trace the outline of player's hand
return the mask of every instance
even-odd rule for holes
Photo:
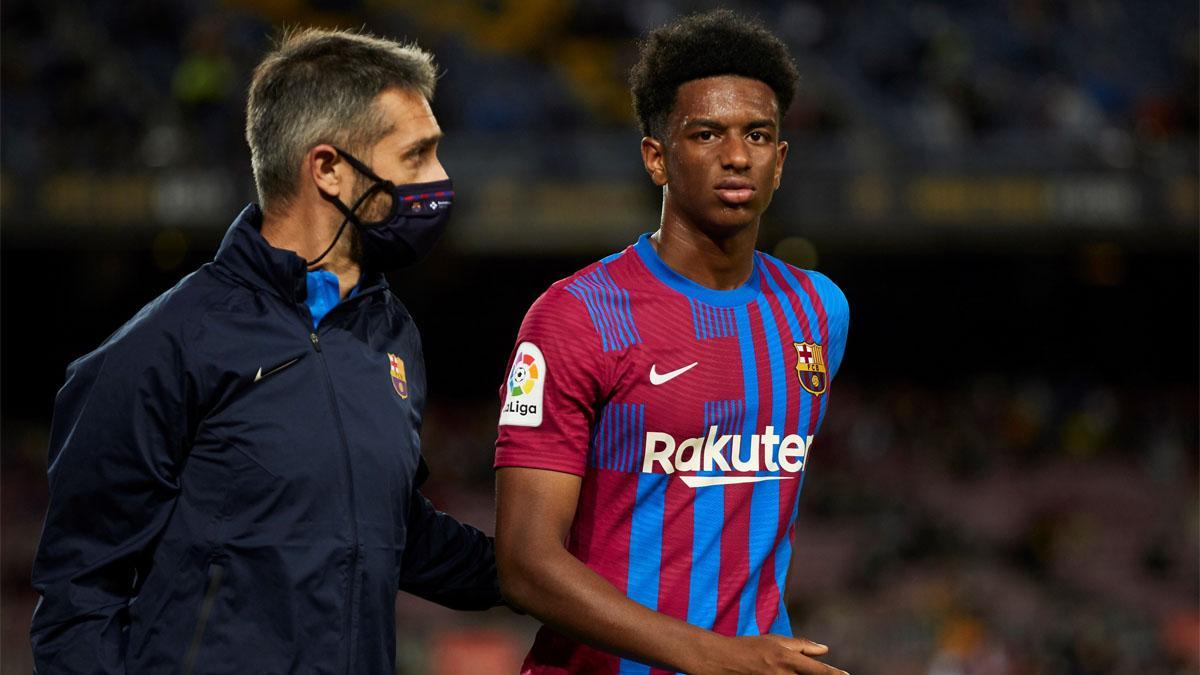
[[[694,671],[694,675],[849,675],[844,671],[812,658],[825,655],[828,651],[827,646],[802,638],[793,638],[776,635],[753,636],[725,638],[718,651],[703,667]]]

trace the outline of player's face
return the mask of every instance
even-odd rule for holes
[[[376,103],[379,112],[392,130],[373,146],[363,159],[377,175],[397,185],[445,180],[448,176],[438,157],[437,151],[442,132],[426,99],[419,92],[403,89],[389,89],[380,95]],[[366,203],[360,212],[362,220],[371,221],[383,217],[390,206],[387,196],[378,195]],[[370,180],[351,171],[352,176],[361,184],[355,186],[356,195],[370,186]]]
[[[685,220],[701,228],[731,233],[756,223],[769,204],[774,191],[778,187],[788,145],[779,140],[779,107],[773,90],[762,81],[738,76],[718,76],[690,81],[679,87],[657,163],[644,142],[643,151],[648,169],[657,184],[666,186],[665,209],[676,211]]]

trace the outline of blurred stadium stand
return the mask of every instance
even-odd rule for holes
[[[762,248],[836,278],[850,297],[853,316],[849,352],[801,501],[790,600],[795,629],[833,646],[835,663],[855,673],[910,675],[1173,675],[1200,670],[1200,502],[1198,498],[1198,63],[1200,32],[1196,3],[1077,0],[774,2],[725,3],[765,19],[793,46],[804,80],[784,130],[791,147],[784,183],[763,223]],[[435,503],[467,520],[490,528],[492,508],[490,457],[501,372],[522,314],[544,286],[655,227],[660,199],[643,175],[625,82],[638,34],[677,15],[715,3],[678,1],[452,0],[436,3],[372,0],[68,1],[7,0],[0,9],[0,290],[3,302],[0,671],[28,672],[29,570],[43,515],[46,437],[53,397],[68,362],[95,346],[135,310],[210,257],[226,225],[254,192],[242,133],[244,94],[250,70],[281,25],[364,26],[377,34],[415,39],[435,52],[444,73],[434,106],[447,135],[442,156],[462,195],[448,239],[431,260],[393,279],[425,334],[431,401],[424,435]],[[504,611],[465,616],[401,596],[397,668],[402,673],[514,672],[537,624]]]

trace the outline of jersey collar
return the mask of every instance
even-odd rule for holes
[[[739,306],[756,299],[759,293],[760,265],[759,256],[753,256],[753,267],[749,279],[741,286],[728,290],[716,290],[701,285],[679,274],[662,261],[649,239],[650,232],[640,236],[633,247],[649,271],[660,281],[674,290],[690,298],[713,306],[724,307]]]

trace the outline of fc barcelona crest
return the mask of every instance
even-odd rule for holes
[[[816,343],[804,342],[795,342],[794,346],[797,354],[797,363],[796,368],[801,386],[812,395],[819,395],[825,393],[827,386],[827,370],[822,346]]]
[[[408,399],[408,391],[404,361],[399,357],[389,352],[390,370],[391,381],[396,392],[402,399]]]

